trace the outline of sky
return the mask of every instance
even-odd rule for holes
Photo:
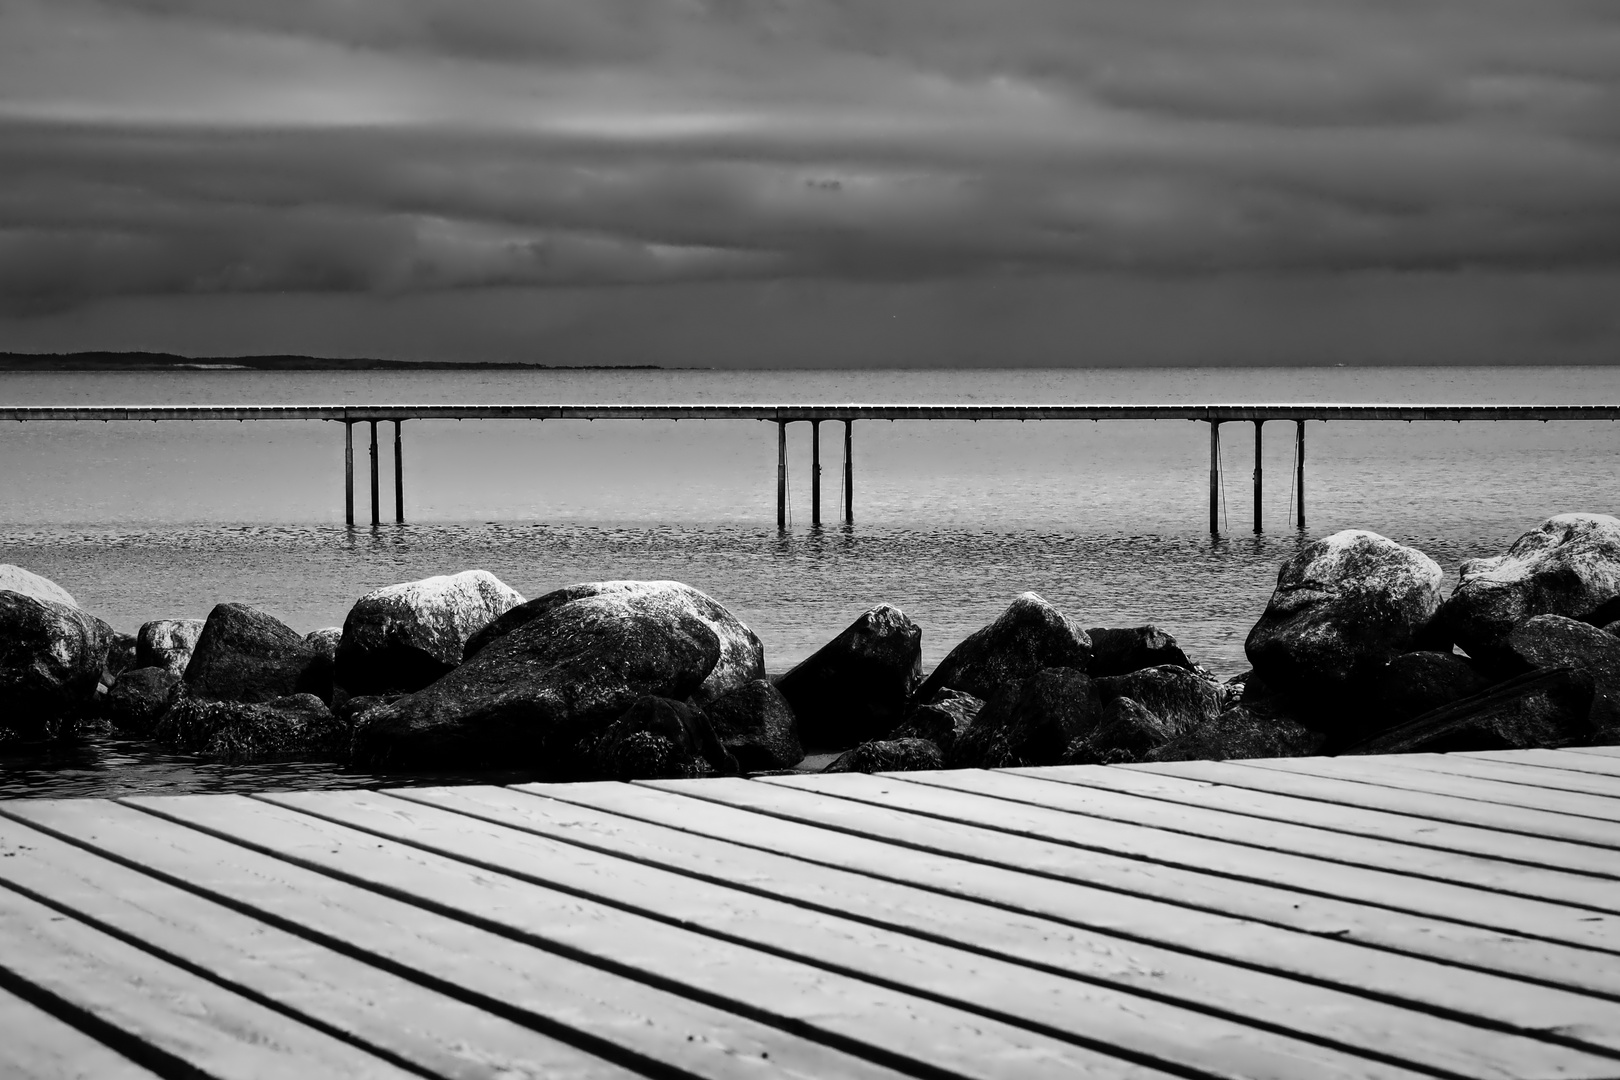
[[[0,0],[0,350],[146,349],[219,356],[293,352],[420,359],[737,366],[848,366],[1328,363],[1606,363],[1620,360],[1620,4],[1610,0],[119,0]]]

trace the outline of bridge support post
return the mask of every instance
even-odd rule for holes
[[[352,430],[353,422],[344,421],[345,453],[345,525],[351,529],[354,525],[354,454]]]
[[[845,419],[844,426],[844,518],[846,524],[853,524],[853,492],[852,419]]]
[[[402,452],[402,437],[401,432],[402,420],[395,419],[394,424],[394,462],[395,466],[394,487],[394,495],[395,517],[396,523],[403,524],[405,520],[403,496],[404,486],[404,476]]]
[[[819,444],[819,428],[820,420],[811,420],[812,446],[812,491],[811,495],[812,511],[812,527],[819,527],[821,522],[821,473]]]
[[[1297,501],[1297,528],[1303,532],[1306,527],[1305,498],[1305,420],[1296,420],[1296,475]]]
[[[1211,420],[1210,425],[1210,463],[1209,486],[1209,528],[1212,536],[1218,536],[1220,531],[1219,512],[1220,480],[1220,446],[1219,431],[1220,421]]]
[[[370,469],[371,523],[374,527],[380,524],[379,476],[379,454],[377,420],[370,420]]]
[[[1255,442],[1254,453],[1253,488],[1253,533],[1258,534],[1262,533],[1262,502],[1263,484],[1262,443],[1263,420],[1254,420]]]
[[[787,470],[786,421],[777,421],[778,427],[777,511],[777,522],[779,530],[785,531],[787,523],[786,511],[787,499]]]

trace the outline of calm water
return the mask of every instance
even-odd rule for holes
[[[0,557],[60,581],[88,608],[126,631],[153,617],[203,617],[215,602],[235,599],[268,609],[301,631],[340,623],[354,598],[376,585],[474,567],[488,568],[529,597],[571,582],[616,577],[672,577],[703,588],[737,612],[765,641],[769,668],[785,670],[879,600],[902,606],[923,628],[927,665],[1027,588],[1041,592],[1083,625],[1160,623],[1194,656],[1224,676],[1243,670],[1242,639],[1267,599],[1277,566],[1301,541],[1291,528],[1293,425],[1267,425],[1265,536],[1251,535],[1252,426],[1224,428],[1228,539],[1207,537],[1207,426],[1193,423],[858,423],[855,428],[855,526],[808,527],[809,428],[789,428],[794,524],[786,536],[775,530],[775,425],[749,421],[416,423],[405,424],[407,526],[342,528],[342,426],[317,423],[26,424],[0,429],[6,484],[0,506]],[[1605,368],[1469,369],[1180,371],[264,373],[0,374],[0,401],[23,404],[159,404],[688,401],[1033,402],[1291,401],[1620,402],[1620,371]],[[1462,559],[1495,552],[1548,515],[1569,510],[1613,511],[1620,433],[1612,424],[1309,424],[1307,430],[1308,537],[1360,526],[1421,547],[1451,572]],[[321,769],[208,770],[132,747],[110,744],[81,749],[49,770],[14,758],[0,793],[298,786],[366,780]],[[837,521],[841,426],[824,427],[824,521]],[[391,517],[392,431],[384,425],[384,517]]]

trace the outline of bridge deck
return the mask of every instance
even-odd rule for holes
[[[190,406],[0,406],[0,421],[315,420],[352,422],[430,419],[484,420],[493,419],[751,419],[765,421],[843,420],[1153,420],[1176,419],[1219,422],[1264,420],[1539,421],[1620,419],[1620,405],[1384,404],[1263,403],[1259,404],[891,404],[830,403],[796,404],[584,404],[465,404]]]
[[[0,810],[0,1071],[15,1077],[711,1077],[1620,1077],[1620,750],[1485,754],[691,781],[6,802]]]

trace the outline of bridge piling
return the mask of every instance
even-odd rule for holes
[[[1297,527],[1302,533],[1306,528],[1305,499],[1305,420],[1296,420],[1296,466],[1297,510]]]
[[[1209,516],[1209,528],[1212,536],[1218,536],[1220,532],[1219,510],[1220,462],[1219,420],[1210,420]]]
[[[379,454],[377,424],[377,420],[370,420],[370,471],[371,523],[374,528],[380,524],[379,475],[379,467],[378,458]]]
[[[787,523],[786,512],[787,495],[786,432],[786,421],[778,421],[777,519],[778,531],[785,531]]]
[[[1253,420],[1255,441],[1254,450],[1253,491],[1253,532],[1257,535],[1262,533],[1262,494],[1263,490],[1262,435],[1264,420]]]
[[[352,432],[353,422],[344,421],[345,443],[345,514],[346,526],[350,528],[354,527],[354,453]]]
[[[405,520],[403,494],[404,489],[402,447],[402,438],[401,429],[403,421],[396,419],[394,423],[394,440],[395,488],[394,495],[395,517],[396,523],[403,524]]]
[[[853,496],[852,419],[844,419],[844,517],[846,524],[853,524]]]
[[[811,489],[812,519],[811,523],[813,527],[819,527],[821,523],[821,475],[819,429],[820,420],[811,420],[812,448],[812,480]]]

